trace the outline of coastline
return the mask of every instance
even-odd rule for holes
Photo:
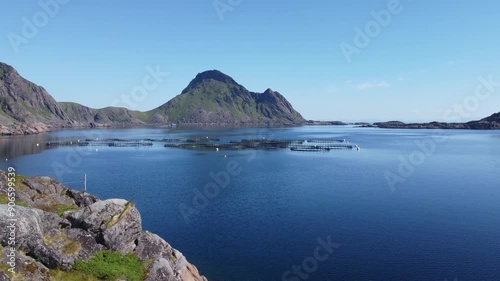
[[[25,177],[17,174],[12,166],[8,171],[0,171],[0,224],[3,229],[14,229],[15,235],[4,232],[0,233],[2,264],[8,264],[13,269],[5,271],[11,279],[22,276],[32,280],[62,280],[88,273],[81,272],[77,264],[84,264],[90,260],[94,260],[104,253],[118,257],[133,257],[139,265],[138,270],[147,281],[163,280],[182,281],[208,281],[182,253],[174,248],[160,236],[142,229],[142,221],[141,216],[134,203],[123,199],[112,199],[102,200],[85,192],[70,189],[54,179],[46,177]],[[101,260],[102,265],[111,268],[125,270],[126,265],[108,264]],[[130,276],[119,276],[122,279]]]
[[[405,129],[412,130],[416,129],[453,130],[500,130],[500,123],[496,122],[480,121],[476,121],[465,123],[447,123],[441,122],[419,123],[407,123],[396,121],[370,123],[364,122],[350,123],[346,123],[339,121],[309,121],[302,124],[256,123],[233,124],[201,123],[171,124],[160,125],[114,124],[99,124],[66,126],[56,126],[39,123],[34,126],[30,126],[26,124],[17,124],[11,127],[0,124],[0,136],[11,136],[30,135],[46,133],[61,130],[107,129],[120,129],[149,128],[153,129],[170,128],[192,129],[215,128],[233,129],[234,128],[280,128],[310,126],[351,126],[361,128],[401,129]]]

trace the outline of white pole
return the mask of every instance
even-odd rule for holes
[[[84,174],[84,192],[85,194],[87,189],[86,184],[86,174]]]

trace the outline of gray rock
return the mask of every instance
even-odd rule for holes
[[[148,278],[144,281],[157,281],[161,280],[168,281],[176,281],[183,280],[176,276],[172,268],[169,260],[163,258],[159,258],[149,265],[147,269],[149,273]]]
[[[67,230],[67,235],[69,239],[80,242],[81,249],[78,255],[78,259],[87,259],[99,252],[106,249],[105,245],[98,244],[93,235],[89,232],[82,229],[74,228]]]
[[[5,272],[1,271],[0,274],[0,281],[10,281],[10,278],[9,277]]]
[[[157,235],[147,232],[143,232],[137,240],[137,246],[134,252],[140,259],[144,261],[153,259],[155,261],[147,267],[150,274],[148,280],[164,280],[187,281],[204,281],[207,279],[200,275],[196,267],[189,263],[182,253],[170,246],[167,242]]]
[[[32,178],[24,179],[23,182],[25,184],[32,189],[36,191],[40,194],[52,195],[53,194],[62,194],[66,189],[63,185],[56,181],[50,178],[46,177],[36,177]]]
[[[90,205],[100,200],[98,198],[87,193],[82,192],[73,190],[71,189],[67,189],[66,191],[66,195],[74,200],[75,204],[76,204],[80,207],[85,207]]]
[[[31,280],[50,281],[49,269],[39,262],[30,257],[29,257],[16,250],[15,255],[15,273],[12,280]],[[7,248],[4,248],[1,253],[0,263],[7,264],[6,257],[9,253]],[[0,281],[11,280],[9,276],[4,272],[0,272]]]
[[[15,206],[12,210],[8,205],[0,204],[0,244],[4,246],[0,258],[6,258],[10,233],[9,229],[10,219],[15,219],[16,233],[16,247],[18,251],[16,257],[16,267],[25,280],[50,280],[49,269],[55,269],[70,270],[76,260],[86,260],[102,250],[119,251],[123,253],[133,253],[144,262],[149,261],[147,280],[186,281],[206,281],[205,277],[201,276],[195,266],[189,263],[182,253],[171,247],[167,242],[157,235],[142,230],[140,214],[133,203],[120,199],[113,199],[102,201],[93,196],[68,189],[52,179],[39,177],[25,179],[23,188],[18,189],[18,199],[23,196],[30,207]],[[74,211],[66,211],[62,217],[55,213],[60,210],[58,204],[81,209]],[[0,171],[0,193],[5,194],[6,190],[5,182],[6,176],[5,172]],[[9,276],[0,272],[0,281],[9,280]],[[48,211],[35,208],[42,207]]]
[[[21,203],[26,203],[28,206],[52,212],[57,212],[59,207],[68,207],[71,209],[75,209],[89,205],[99,200],[99,199],[91,195],[69,189],[60,183],[52,179],[45,177],[32,177],[16,183],[16,202]],[[6,173],[0,170],[0,193],[6,194],[7,190],[5,184],[7,181]]]
[[[52,216],[53,214],[36,209],[27,208],[19,206],[14,207],[12,212],[8,205],[0,205],[0,240],[2,245],[8,245],[9,231],[9,223],[15,223],[16,233],[16,245],[20,248],[26,248],[34,241],[42,240],[45,232],[49,232],[52,228],[47,227],[49,222],[56,222],[56,226],[58,224],[57,220]],[[14,219],[17,221],[9,221],[9,219]],[[48,220],[43,220],[42,218],[46,218]]]
[[[141,218],[139,213],[133,203],[120,199],[110,199],[103,201],[99,201],[80,210],[68,216],[68,219],[74,227],[82,228],[94,234],[98,243],[102,244],[111,250],[115,251],[119,251],[123,253],[130,253],[135,247],[135,241],[141,233],[142,229]]]
[[[11,66],[0,62],[0,95],[3,105],[2,109],[7,117],[7,125],[13,125],[10,129],[10,133],[15,134],[29,134],[42,132],[47,130],[50,125],[55,124],[64,124],[70,120],[66,114],[52,96],[49,95],[45,89],[21,77],[17,71]]]
[[[36,209],[18,206],[14,207],[13,213],[7,205],[0,205],[0,241],[3,246],[7,246],[9,241],[10,232],[9,231],[9,226],[12,221],[7,220],[13,218],[15,219],[16,234],[15,239],[17,249],[20,249],[40,260],[46,267],[53,268],[70,269],[76,258],[76,255],[65,253],[68,242],[58,226],[62,219],[55,214]],[[47,241],[53,241],[51,245],[47,244]],[[51,239],[56,236],[59,239]],[[11,213],[15,216],[10,216]]]
[[[140,259],[144,261],[151,259],[167,258],[171,260],[173,255],[172,248],[167,242],[157,235],[149,232],[145,231],[139,237],[136,242],[137,246],[134,251],[138,257]]]

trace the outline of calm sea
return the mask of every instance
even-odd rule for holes
[[[178,249],[212,281],[334,280],[357,281],[382,280],[500,280],[500,131],[476,131],[388,130],[369,128],[330,127],[300,127],[272,129],[185,130],[174,129],[70,130],[35,136],[0,138],[1,170],[14,165],[19,174],[51,176],[76,189],[83,189],[83,177],[86,172],[88,192],[103,198],[123,198],[135,202],[142,215],[144,229],[157,233]],[[150,147],[128,148],[94,147],[65,147],[46,149],[45,142],[53,140],[70,140],[92,138],[202,138],[208,136],[228,141],[246,138],[293,139],[327,138],[344,139],[360,146],[361,150],[344,150],[325,152],[295,152],[287,150],[227,151],[201,151],[166,148],[160,142]]]

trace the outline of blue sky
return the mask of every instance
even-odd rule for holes
[[[261,92],[268,88],[281,92],[305,118],[320,120],[368,121],[391,120],[416,121],[466,121],[484,117],[500,110],[500,87],[494,87],[480,99],[474,93],[479,84],[478,76],[500,82],[500,2],[493,0],[464,1],[398,0],[353,1],[349,0],[326,1],[198,0],[133,1],[63,0],[18,1],[0,0],[1,18],[0,61],[13,65],[25,78],[45,87],[57,101],[72,101],[96,108],[108,106],[124,95],[130,95],[148,73],[146,67],[157,68],[170,74],[148,93],[146,97],[131,109],[148,110],[160,105],[177,95],[198,72],[211,69],[221,70],[252,91]],[[341,48],[342,44],[358,49],[347,60]],[[24,18],[36,27],[37,32],[23,33]],[[358,29],[369,38],[369,43],[354,40]],[[378,21],[373,13],[390,16]],[[49,3],[50,13],[43,10],[44,3]],[[467,109],[457,109],[465,104]]]

